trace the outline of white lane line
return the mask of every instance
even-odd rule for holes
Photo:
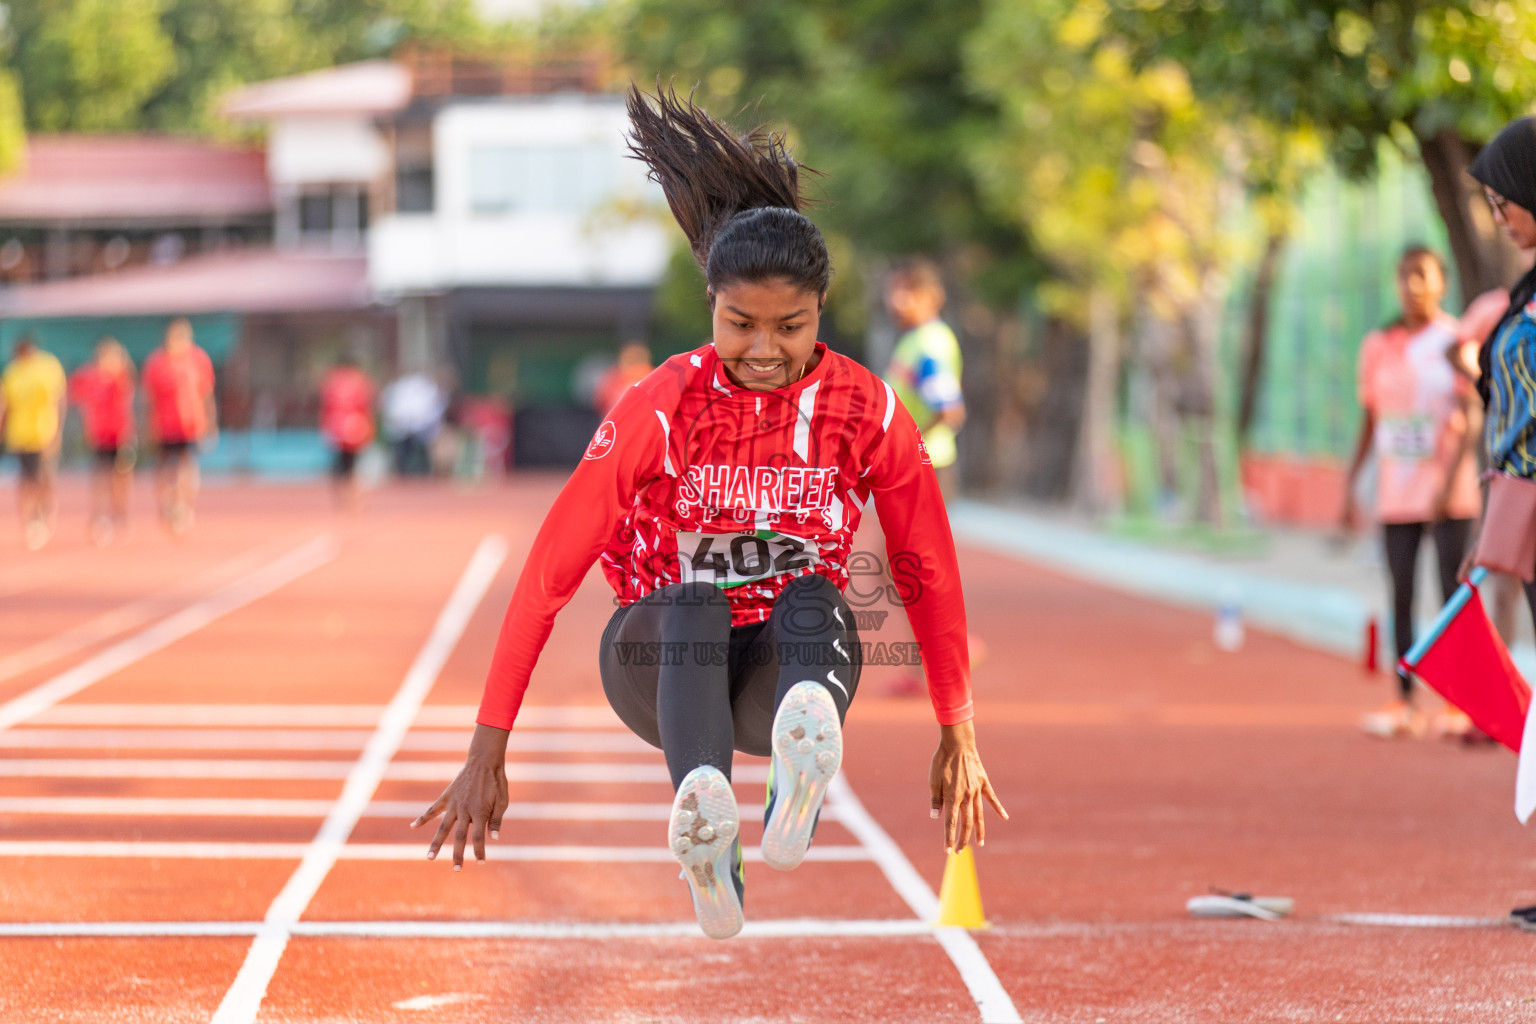
[[[840,820],[869,852],[892,886],[922,922],[930,922],[938,918],[938,897],[899,847],[865,809],[840,773],[832,781],[829,791],[840,813]],[[982,951],[968,932],[959,928],[935,928],[934,935],[955,965],[965,985],[976,1002],[984,1024],[1018,1024],[1021,1019],[1016,1008]]]
[[[36,715],[31,722],[41,725],[205,727],[228,726],[251,727],[376,727],[384,709],[384,705],[260,704],[130,704],[78,702],[58,705]],[[518,714],[517,729],[625,729],[608,706],[524,706]],[[413,728],[459,728],[472,732],[478,709],[474,705],[425,705],[418,711]]]
[[[332,780],[345,778],[352,765],[350,761],[139,759],[16,759],[0,758],[0,777],[122,779],[127,778],[190,779],[309,779]]]
[[[0,758],[0,777],[56,778],[271,779],[347,779],[354,762],[343,760],[306,760],[130,759]],[[513,782],[647,784],[671,782],[665,766],[646,762],[552,763],[507,761],[506,776]],[[400,781],[447,782],[455,778],[463,762],[419,761],[396,761],[385,770],[384,779]],[[758,764],[734,768],[733,780],[738,783],[766,783],[767,768]]]
[[[90,815],[112,816],[225,817],[326,817],[334,803],[329,799],[183,797],[38,796],[34,797],[0,797],[0,814],[60,816]],[[509,820],[603,821],[666,821],[672,808],[666,803],[562,802],[533,803],[513,801],[503,814]],[[372,801],[364,813],[366,817],[414,819],[428,803],[424,801]],[[836,820],[835,808],[823,807],[822,820]]]
[[[193,594],[208,588],[223,585],[232,577],[248,572],[271,555],[271,545],[236,557],[202,573],[194,579],[136,599],[75,626],[57,635],[0,658],[0,682],[82,650],[141,625]]]
[[[1349,924],[1386,927],[1423,928],[1469,928],[1512,927],[1508,917],[1490,917],[1389,913],[1345,913],[1326,916],[1326,920]]]
[[[298,922],[290,928],[292,935],[306,937],[349,937],[399,939],[523,939],[527,940],[682,939],[711,942],[693,922],[633,923],[593,923],[382,921]],[[0,923],[0,937],[84,938],[211,937],[259,935],[267,925],[261,922],[90,922]],[[929,934],[933,927],[911,919],[889,920],[784,919],[747,922],[739,936],[745,938],[844,937],[898,937]]]
[[[0,748],[22,749],[163,750],[241,750],[360,751],[373,733],[369,730],[308,729],[166,728],[107,729],[91,728],[40,728],[28,726],[0,733]],[[591,753],[651,753],[656,749],[630,733],[578,731],[551,732],[513,730],[508,747],[512,751]],[[412,731],[401,741],[401,750],[430,752],[467,751],[472,731],[438,730],[434,732]]]
[[[309,843],[192,841],[0,840],[0,858],[37,857],[61,857],[121,859],[301,859],[310,849]],[[667,863],[676,862],[664,846],[520,846],[494,843],[486,845],[488,860],[512,862],[600,862]],[[363,861],[424,861],[425,843],[350,843],[342,848],[336,859]],[[828,862],[867,862],[873,858],[865,847],[853,845],[824,845],[811,847],[806,860]],[[751,863],[762,860],[759,848],[743,846],[744,858]]]
[[[264,928],[258,932],[237,975],[213,1017],[213,1024],[252,1024],[286,946],[290,932],[338,858],[352,830],[362,816],[424,700],[506,557],[507,543],[499,536],[491,535],[480,542],[401,685],[381,716],[377,729],[346,779],[341,794],[294,872],[267,910]]]
[[[95,654],[83,662],[0,706],[0,733],[134,663],[199,630],[210,623],[270,593],[331,560],[337,550],[334,542],[327,534],[306,543],[218,591]]]

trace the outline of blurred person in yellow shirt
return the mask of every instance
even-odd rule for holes
[[[17,456],[20,467],[18,502],[26,546],[33,551],[42,547],[51,536],[55,506],[53,488],[54,465],[59,451],[67,382],[62,366],[54,356],[39,349],[30,335],[18,340],[13,356],[0,380],[0,417],[7,451]]]

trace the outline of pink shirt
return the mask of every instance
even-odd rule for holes
[[[1460,402],[1470,386],[1455,373],[1447,353],[1459,341],[1460,327],[1455,319],[1444,315],[1414,334],[1397,325],[1368,334],[1362,346],[1359,363],[1359,396],[1362,407],[1374,413],[1376,424],[1374,441],[1377,458],[1377,513],[1382,523],[1426,522],[1432,518],[1435,504],[1446,483],[1446,476],[1463,443],[1468,424]],[[1474,518],[1480,513],[1480,500],[1476,462],[1468,453],[1455,467],[1447,513],[1450,518]]]

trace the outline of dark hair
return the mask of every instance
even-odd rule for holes
[[[925,257],[906,257],[895,263],[889,273],[889,279],[894,282],[899,282],[909,287],[943,290],[944,286],[942,273],[934,261]]]
[[[1430,247],[1420,244],[1413,244],[1406,247],[1401,254],[1397,265],[1400,273],[1410,262],[1425,258],[1432,260],[1440,270],[1443,277],[1447,269],[1444,261],[1440,254]]]
[[[825,241],[816,226],[799,211],[807,203],[800,190],[800,170],[817,173],[796,163],[789,155],[783,135],[760,127],[740,136],[695,105],[691,96],[683,101],[671,90],[658,87],[654,105],[633,85],[626,100],[632,130],[628,142],[630,153],[648,165],[650,178],[661,185],[669,205],[711,287],[737,281],[761,281],[780,277],[823,296],[830,284],[831,268]]]

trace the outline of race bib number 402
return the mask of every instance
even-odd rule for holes
[[[764,530],[754,532],[732,533],[693,533],[681,532],[677,534],[680,582],[703,582],[725,588],[761,582],[773,577],[808,568],[819,563],[819,553],[814,542]]]

